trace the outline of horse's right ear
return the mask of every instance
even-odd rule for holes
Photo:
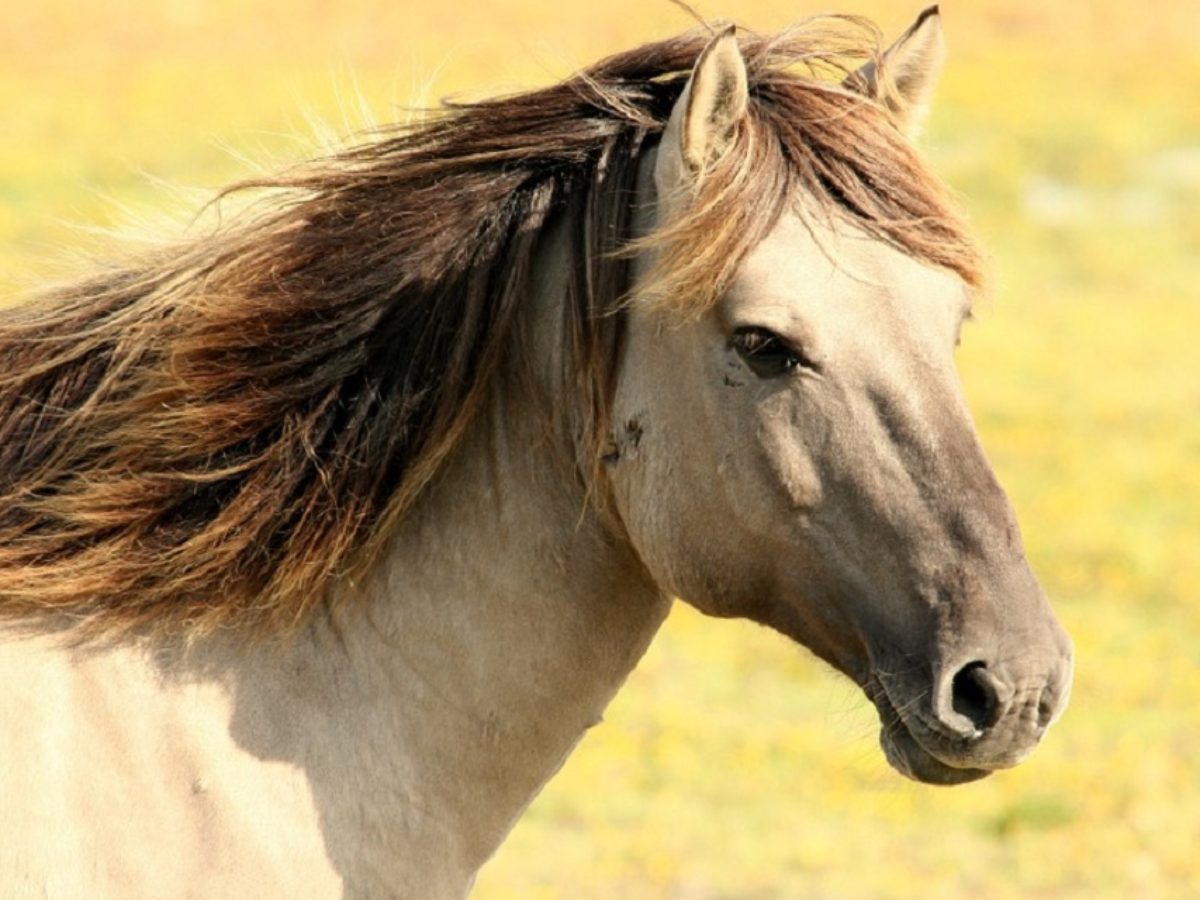
[[[693,185],[704,170],[712,166],[729,147],[746,113],[749,97],[746,67],[738,45],[734,27],[730,26],[711,40],[701,53],[690,77],[672,111],[661,141],[655,171],[655,181],[661,193]]]

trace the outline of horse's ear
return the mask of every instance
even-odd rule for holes
[[[656,169],[656,180],[661,189],[672,189],[695,182],[701,172],[717,161],[733,141],[739,124],[745,116],[749,98],[746,66],[738,45],[734,27],[730,26],[713,38],[700,54],[692,73],[673,109],[661,142]]]
[[[890,111],[900,128],[913,138],[918,134],[929,111],[934,90],[944,64],[945,46],[939,10],[936,5],[925,9],[909,29],[874,61],[865,65],[846,79],[845,86],[862,93],[881,103]]]

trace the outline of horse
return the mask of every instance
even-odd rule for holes
[[[1026,561],[1015,516],[981,449],[954,370],[954,346],[985,281],[980,251],[962,215],[913,147],[945,54],[939,13],[932,7],[886,50],[864,19],[809,20],[776,35],[703,27],[608,58],[551,87],[454,106],[227,193],[248,201],[212,229],[134,253],[2,313],[0,334],[0,743],[0,884],[6,897],[458,897],[623,683],[678,597],[715,617],[745,617],[781,632],[854,681],[879,710],[883,751],[896,770],[923,783],[960,784],[1024,760],[1067,704],[1072,648]]]

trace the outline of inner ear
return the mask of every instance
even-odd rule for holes
[[[744,61],[737,43],[735,29],[731,26],[711,41],[699,57],[682,101],[686,101],[682,134],[682,156],[689,170],[697,172],[712,164],[731,144],[738,124],[746,113],[748,102],[748,81]]]
[[[739,124],[745,117],[749,101],[748,81],[745,63],[739,48],[734,27],[730,26],[711,40],[702,51],[684,88],[672,111],[660,145],[656,176],[659,188],[669,193],[682,186],[693,185],[704,170],[712,166],[730,146],[735,138]]]

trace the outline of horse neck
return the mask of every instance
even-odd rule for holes
[[[456,892],[499,844],[515,820],[601,712],[635,665],[666,614],[669,602],[651,581],[627,544],[590,511],[570,445],[569,428],[549,422],[546,410],[562,410],[568,402],[554,382],[519,366],[526,375],[501,379],[461,447],[412,514],[402,522],[371,577],[329,623],[318,623],[289,653],[286,667],[269,657],[238,678],[233,734],[261,758],[294,758],[311,783],[330,857],[351,886],[370,893],[374,872],[407,879],[437,863],[417,892],[426,897]],[[534,339],[527,357],[546,363],[562,351],[560,278],[542,278],[519,339]],[[542,264],[555,274],[557,238],[551,237]]]

